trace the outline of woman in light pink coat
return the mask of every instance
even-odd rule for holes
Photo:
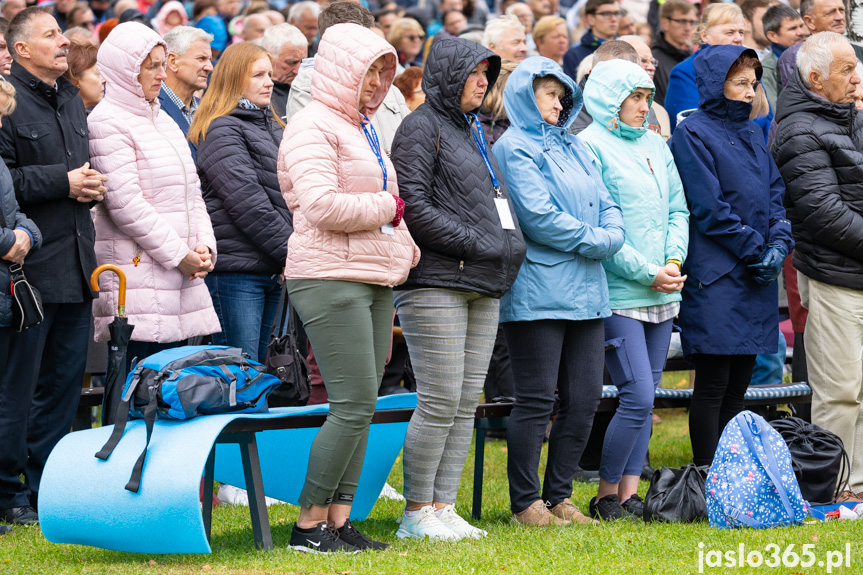
[[[405,281],[410,268],[417,264],[420,254],[401,218],[404,204],[399,197],[395,171],[369,120],[381,104],[395,76],[396,56],[394,49],[376,34],[355,24],[338,24],[327,29],[319,45],[311,87],[312,103],[287,125],[279,152],[278,172],[282,192],[293,215],[294,232],[289,239],[285,275],[289,294],[309,337],[329,395],[330,413],[312,445],[305,484],[300,497],[301,512],[291,534],[291,547],[299,551],[326,552],[386,548],[385,544],[365,538],[348,520],[364,458],[368,433],[390,341],[393,303],[392,287]]]
[[[95,208],[96,252],[98,262],[120,265],[127,277],[126,311],[134,330],[127,356],[142,358],[164,349],[182,344],[187,338],[219,332],[220,326],[203,278],[212,270],[216,254],[216,241],[202,196],[194,162],[182,131],[168,115],[160,111],[158,94],[165,75],[166,45],[156,33],[142,24],[130,22],[119,25],[98,51],[98,65],[107,82],[105,97],[88,116],[90,157],[93,167],[109,177],[105,199]],[[117,308],[117,280],[113,274],[103,274],[100,280],[100,297],[93,302],[97,341],[108,340],[108,328]]]

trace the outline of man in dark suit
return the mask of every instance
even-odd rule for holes
[[[17,201],[43,233],[43,247],[29,256],[24,269],[31,284],[41,292],[45,318],[40,325],[13,335],[0,400],[0,522],[24,524],[38,523],[37,507],[39,483],[45,463],[53,447],[70,429],[78,403],[85,367],[93,293],[89,290],[89,277],[96,265],[94,249],[95,233],[89,210],[91,202],[101,200],[107,178],[89,167],[88,132],[84,106],[74,85],[61,76],[67,69],[66,53],[69,44],[49,10],[33,7],[24,10],[11,21],[6,37],[14,60],[8,80],[17,91],[17,109],[3,120],[0,130],[0,154],[11,172]]]
[[[210,43],[213,39],[212,35],[200,29],[179,25],[163,37],[167,45],[167,77],[164,81],[159,96],[160,106],[178,125],[186,136],[200,101],[195,95],[196,91],[206,89],[208,84],[208,78],[213,69]],[[189,143],[193,158],[196,157],[197,145]]]

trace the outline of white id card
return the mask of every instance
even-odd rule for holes
[[[393,227],[392,223],[387,223],[381,227],[381,232],[387,235],[394,236],[395,232],[394,225]]]
[[[503,229],[508,230],[516,229],[506,198],[495,198],[494,200]]]

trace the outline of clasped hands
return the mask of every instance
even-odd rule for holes
[[[651,289],[663,293],[671,294],[682,290],[687,276],[681,275],[681,271],[678,265],[674,262],[668,262],[664,267],[660,267],[655,279],[651,286]]]
[[[203,278],[207,276],[209,272],[213,271],[214,265],[212,261],[212,256],[208,247],[202,244],[198,244],[194,250],[189,252],[178,265],[177,267],[190,281],[199,278]]]
[[[780,244],[769,244],[760,262],[746,266],[753,272],[753,279],[758,283],[765,286],[770,285],[780,275],[785,260],[788,254],[787,248]]]
[[[86,162],[81,168],[68,172],[69,185],[70,189],[69,197],[79,202],[85,203],[93,201],[102,201],[103,195],[107,190],[103,184],[108,181],[108,177],[102,174],[98,171],[90,168],[90,163]]]

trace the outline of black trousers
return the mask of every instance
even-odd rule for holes
[[[571,496],[573,479],[590,433],[594,416],[601,397],[604,360],[604,325],[602,319],[580,321],[548,320],[503,323],[511,360],[515,384],[515,403],[509,419],[507,433],[508,455],[508,475],[512,512],[522,512],[540,498],[554,505]],[[548,442],[548,456],[541,496],[538,469],[545,431],[554,406],[556,388],[560,401]]]
[[[694,354],[695,377],[694,390],[690,408],[689,421],[690,437],[693,453],[693,457],[695,465],[710,465],[713,460],[720,436],[726,425],[734,416],[744,410],[744,396],[751,380],[757,355],[720,355]]]
[[[44,304],[45,319],[40,325],[20,333],[12,333],[8,347],[8,365],[0,380],[0,480],[0,509],[30,505],[37,506],[39,484],[48,455],[60,439],[70,430],[79,401],[86,363],[91,309],[91,301],[79,303]],[[22,473],[26,479],[23,484],[19,478]]]

